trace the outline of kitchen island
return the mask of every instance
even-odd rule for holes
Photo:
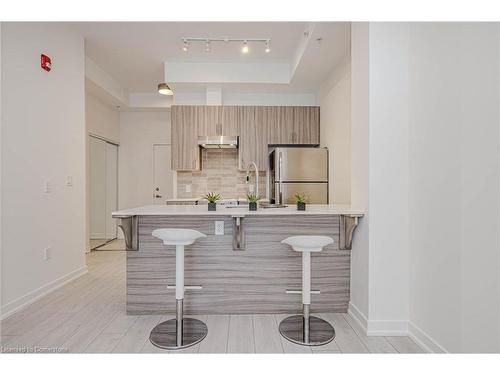
[[[295,235],[326,235],[334,238],[334,243],[312,257],[312,288],[321,292],[312,296],[313,312],[346,312],[349,300],[350,284],[350,252],[352,236],[362,212],[345,206],[331,205],[308,205],[306,211],[297,211],[294,205],[283,208],[269,208],[250,211],[245,207],[218,207],[217,211],[208,211],[206,206],[180,206],[152,205],[114,212],[113,217],[120,219],[127,246],[127,312],[131,314],[160,314],[173,313],[175,309],[175,255],[174,248],[165,246],[150,234],[156,228],[187,228],[197,230],[208,235],[185,249],[185,284],[203,288],[187,291],[184,308],[186,314],[243,314],[266,313],[291,313],[301,310],[301,300],[299,295],[285,292],[301,288],[301,254],[280,243],[284,238]]]

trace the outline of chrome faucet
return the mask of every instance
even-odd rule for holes
[[[248,184],[250,180],[250,176],[249,174],[250,168],[252,165],[255,169],[256,180],[255,183],[255,193],[258,197],[259,195],[259,173],[258,168],[255,162],[251,162],[247,167],[246,174],[246,183]]]

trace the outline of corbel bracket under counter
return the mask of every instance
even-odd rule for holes
[[[137,251],[139,248],[138,223],[138,216],[112,216],[115,218],[120,219],[120,224],[118,225],[122,230],[124,234],[124,237],[127,251]]]
[[[340,225],[339,250],[352,250],[352,243],[354,231],[358,224],[358,219],[364,215],[340,215]]]

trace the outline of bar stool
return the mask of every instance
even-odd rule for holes
[[[279,328],[281,335],[290,341],[301,345],[312,346],[317,346],[326,344],[333,340],[335,336],[335,331],[332,325],[320,318],[310,315],[310,294],[319,294],[319,291],[311,291],[311,252],[320,252],[326,246],[334,242],[332,238],[325,236],[313,236],[306,235],[302,236],[294,236],[284,239],[281,243],[291,246],[293,250],[302,253],[302,291],[287,291],[287,293],[302,294],[303,311],[302,315],[296,315],[290,316],[281,321]]]
[[[166,349],[182,349],[196,344],[204,339],[208,331],[205,323],[197,319],[183,317],[183,309],[184,291],[190,289],[201,289],[201,287],[192,287],[184,285],[184,246],[193,244],[197,239],[206,237],[206,235],[195,230],[187,229],[181,229],[165,228],[163,229],[157,229],[152,232],[152,236],[156,237],[162,240],[164,245],[175,245],[176,249],[176,318],[165,321],[154,327],[150,334],[150,340],[152,344],[158,347]],[[166,287],[170,289],[174,287]]]

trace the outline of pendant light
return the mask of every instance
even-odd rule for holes
[[[169,84],[164,83],[160,83],[159,85],[158,83],[158,91],[160,94],[169,96],[173,95],[173,91],[171,89],[168,85]]]

